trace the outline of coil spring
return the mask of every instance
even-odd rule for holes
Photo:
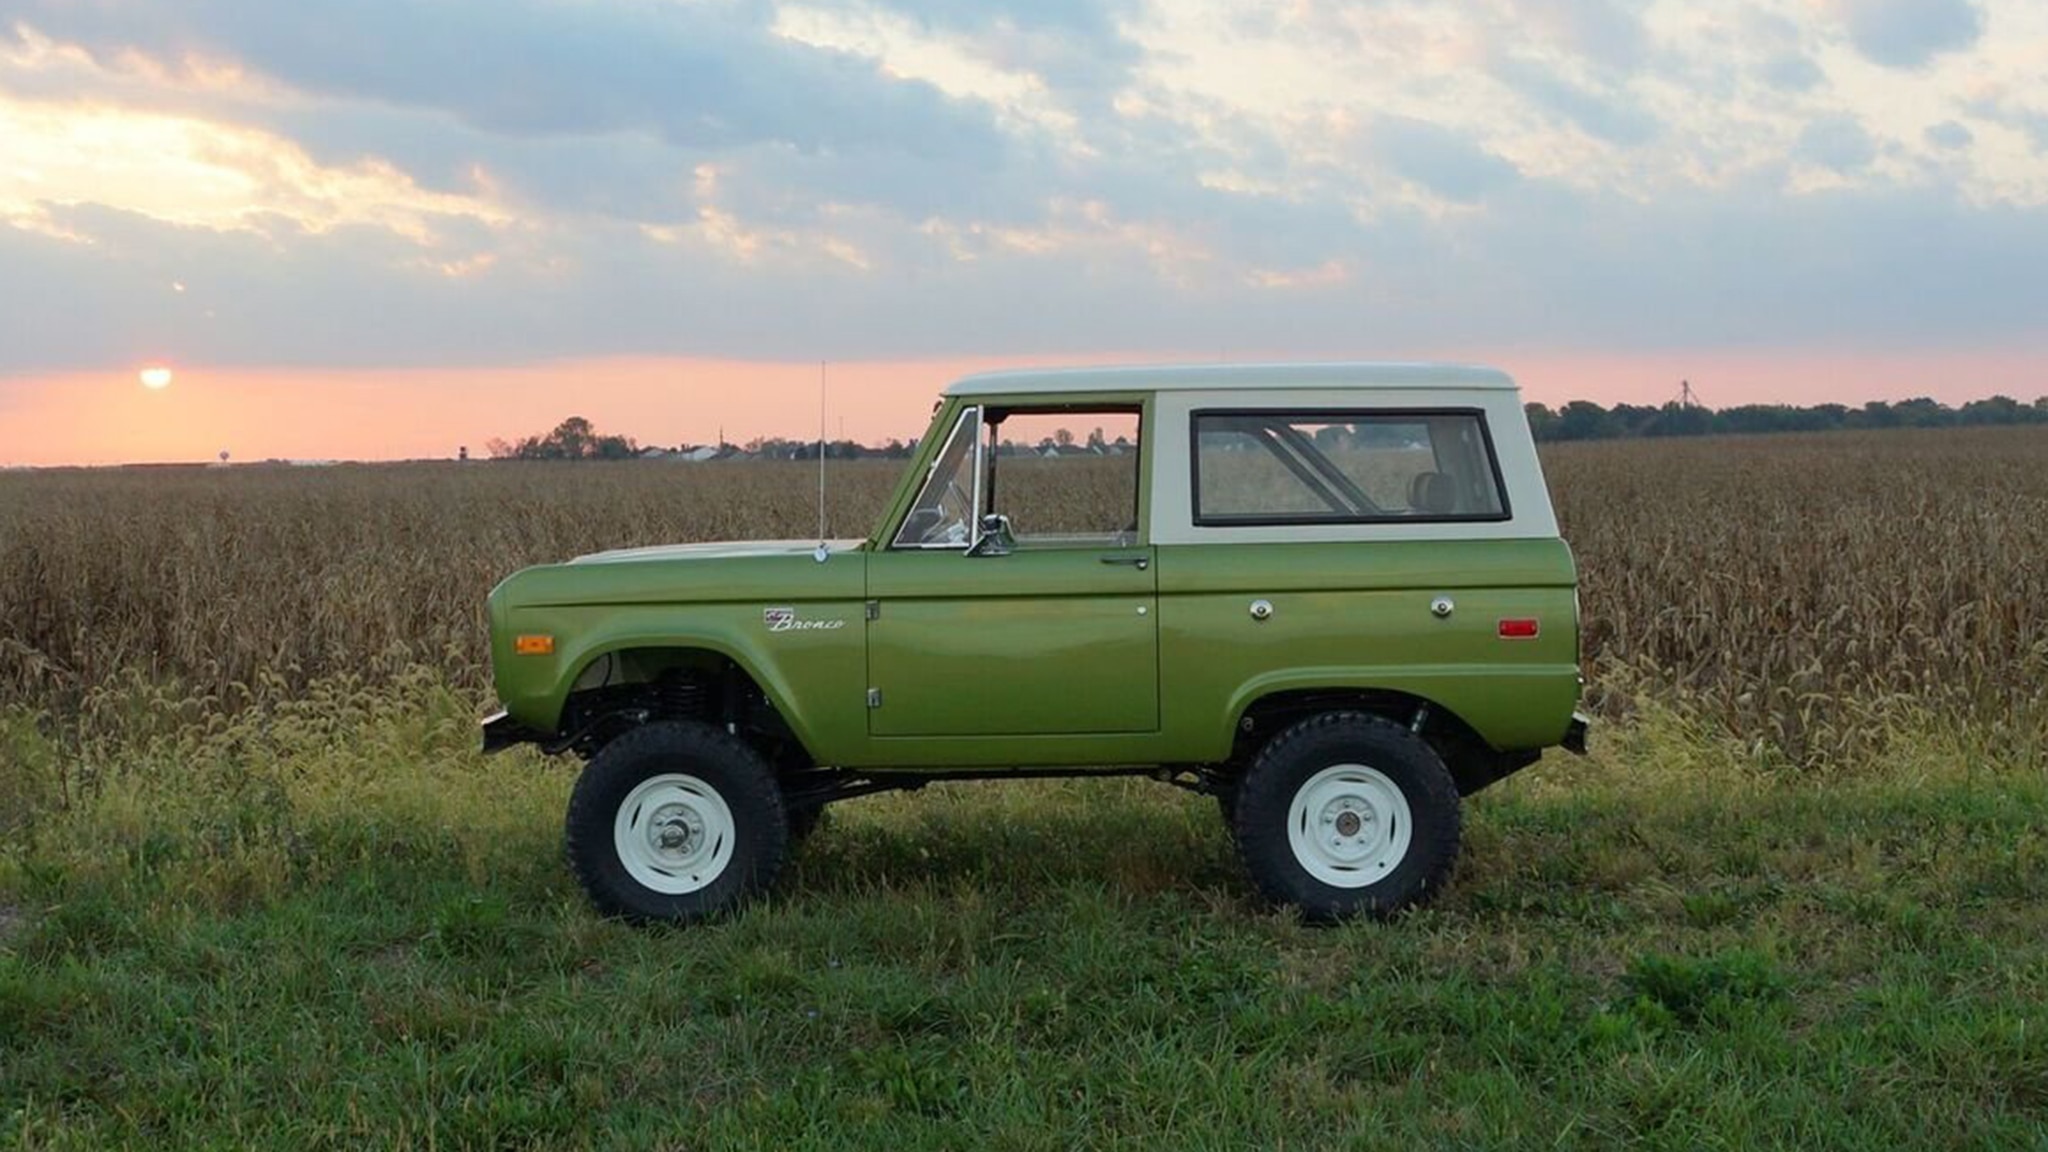
[[[689,676],[667,676],[657,681],[654,687],[656,709],[660,715],[679,718],[698,719],[708,718],[712,710],[711,685],[701,678]]]

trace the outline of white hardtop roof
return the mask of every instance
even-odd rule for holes
[[[1489,367],[1431,363],[1367,362],[1311,363],[1177,364],[998,371],[967,376],[947,387],[947,396],[966,397],[1023,393],[1040,394],[1141,391],[1209,391],[1335,389],[1418,389],[1511,390],[1516,386],[1505,373]]]

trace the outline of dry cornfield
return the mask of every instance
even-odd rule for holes
[[[1591,700],[1611,716],[1646,698],[1660,698],[1794,763],[1819,764],[1880,752],[1889,727],[1935,721],[1986,727],[2038,749],[2048,729],[2048,430],[2018,428],[1561,445],[1545,451],[1546,471],[1581,568]],[[816,474],[810,465],[754,462],[693,465],[629,464],[444,464],[49,472],[0,475],[0,694],[61,717],[94,691],[138,677],[175,682],[224,708],[256,695],[294,692],[334,676],[385,682],[424,662],[483,695],[486,685],[481,601],[494,581],[520,565],[606,548],[675,541],[812,535],[816,530]],[[866,534],[901,472],[898,461],[834,465],[827,508],[833,535]],[[1077,503],[1113,488],[1092,482]]]
[[[1617,442],[1559,446],[1545,453],[1546,475],[1580,564],[1588,672],[1595,702],[1612,712],[1645,695],[1670,700],[1796,763],[1811,764],[1879,754],[1892,726],[1966,725],[2040,753],[2048,726],[2048,431],[2022,428],[1818,434],[1780,437]]]

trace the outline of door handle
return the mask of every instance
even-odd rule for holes
[[[1109,565],[1123,565],[1132,566],[1143,571],[1149,567],[1150,559],[1146,556],[1104,556],[1099,558],[1102,564]]]

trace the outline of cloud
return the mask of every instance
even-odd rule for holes
[[[45,206],[115,201],[160,219],[213,228],[259,228],[265,214],[281,214],[314,231],[349,225],[368,225],[418,239],[429,239],[442,224],[465,217],[502,224],[507,217],[484,198],[424,190],[379,158],[359,158],[342,165],[321,165],[293,141],[264,131],[197,118],[85,106],[0,100],[0,138],[8,139],[10,164],[0,170],[0,217],[40,218],[49,215]]]
[[[1976,43],[1983,30],[1983,16],[1974,0],[1829,0],[1829,10],[1846,25],[1852,45],[1866,57],[1877,64],[1904,69],[1920,68],[1944,53],[1967,49]]]
[[[1643,64],[1648,54],[1649,39],[1638,6],[1614,0],[1522,0],[1507,7],[1508,23],[1528,22],[1563,48],[1603,66],[1628,72]]]
[[[679,147],[646,130],[626,130],[583,135],[507,136],[481,130],[439,110],[324,101],[313,104],[243,110],[242,115],[300,143],[310,155],[325,165],[344,166],[375,157],[405,172],[422,187],[443,193],[473,195],[488,190],[531,217],[592,214],[649,222],[671,222],[692,212],[688,194],[693,168],[721,150]],[[890,157],[875,163],[907,163],[907,157]]]
[[[1492,69],[1496,77],[1537,106],[1559,116],[1600,140],[1623,146],[1636,146],[1653,138],[1661,126],[1654,115],[1624,95],[1596,92],[1569,82],[1552,71],[1524,58],[1509,56],[1498,61]]]
[[[1433,123],[1391,116],[1380,121],[1374,128],[1374,150],[1378,158],[1396,173],[1452,201],[1474,203],[1520,179],[1516,166],[1478,145],[1471,138]]]
[[[1144,57],[1142,48],[1123,34],[1119,21],[1132,15],[1137,6],[1132,0],[977,0],[971,4],[953,0],[876,0],[875,7],[908,16],[924,27],[957,35],[982,57],[1004,68],[1033,73],[1063,92],[1100,100],[1127,81],[1131,70]]]
[[[0,50],[57,36],[90,49],[95,58],[9,70],[0,55],[0,89],[58,101],[65,93],[137,107],[164,103],[289,138],[326,166],[387,163],[427,190],[470,196],[490,188],[533,215],[589,213],[665,225],[692,217],[690,174],[709,158],[751,157],[749,168],[790,178],[776,194],[790,204],[875,203],[913,217],[950,206],[1014,213],[1016,197],[1040,190],[1012,159],[1037,164],[1037,147],[999,128],[989,106],[886,73],[877,62],[772,35],[765,8],[712,2],[687,5],[452,2],[423,8],[390,0],[317,0],[285,9],[249,0],[201,0],[173,7],[122,0],[84,7],[50,0],[0,0]],[[199,93],[180,82],[194,70],[238,71],[263,82]],[[133,74],[138,65],[158,78],[156,94]]]
[[[505,240],[481,229],[450,235],[431,246],[373,225],[347,224],[315,232],[276,216],[247,231],[175,225],[145,215],[92,206],[50,207],[51,230],[79,240],[0,225],[0,295],[14,302],[0,320],[9,371],[19,372],[166,357],[178,362],[340,364],[455,363],[509,341],[531,354],[545,345],[491,290],[505,279],[468,280],[463,268],[486,266]],[[487,313],[506,308],[496,322]]]
[[[654,244],[636,227],[594,219],[561,234],[473,233],[440,255],[497,258],[473,273],[452,272],[405,238],[359,226],[312,234],[280,224],[268,235],[183,228],[108,209],[59,209],[56,223],[97,240],[89,246],[0,225],[0,296],[19,303],[0,314],[7,373],[121,363],[162,354],[181,362],[366,366],[517,363],[556,357],[631,353],[783,359],[1095,353],[1200,347],[1313,355],[1399,354],[1463,347],[1953,347],[2034,339],[2048,303],[2048,231],[2025,209],[1972,207],[1929,192],[1845,191],[1796,197],[1762,184],[1641,201],[1524,180],[1496,187],[1481,210],[1440,215],[1399,208],[1326,232],[1318,246],[1309,227],[1270,259],[1246,260],[1187,225],[1121,217],[1102,205],[1068,204],[1039,228],[926,230],[871,216],[836,220],[839,239],[873,256],[874,273],[822,255],[820,234],[793,229],[753,260],[736,259],[700,230]],[[1213,234],[1234,237],[1250,224],[1218,219]]]
[[[1813,90],[1822,83],[1826,75],[1811,58],[1798,51],[1785,51],[1773,55],[1761,64],[1759,73],[1766,83],[1775,88],[1792,92],[1805,92]]]
[[[1867,68],[1841,61],[1840,26],[1809,4],[1707,11],[1557,0],[1471,9],[1393,0],[1347,9],[1343,27],[1247,0],[1191,5],[865,0],[806,23],[762,0],[302,3],[0,0],[0,363],[0,377],[163,355],[186,363],[362,366],[515,364],[560,357],[642,354],[791,359],[1215,350],[1315,355],[1414,354],[1461,347],[1922,346],[2035,341],[2048,306],[2048,173],[2020,133],[2048,142],[2048,90],[1985,42],[1962,70],[1937,67],[1869,89]]]
[[[1811,121],[1800,133],[1793,154],[1796,159],[1845,174],[1867,167],[1877,157],[1877,147],[1870,135],[1853,116],[1833,115]]]
[[[973,4],[960,4],[950,0],[878,0],[879,6],[895,10],[932,24],[976,32],[1003,26],[1050,29],[1095,39],[1121,39],[1116,28],[1118,16],[1130,14],[1135,5],[1124,0],[986,0]]]
[[[1968,101],[1964,109],[1971,115],[2001,126],[2014,129],[2024,134],[2037,154],[2048,155],[2048,112],[2039,111],[2004,93],[1992,92]]]
[[[2038,342],[2038,324],[2026,318],[2048,308],[2048,287],[2028,266],[2048,258],[2048,230],[2033,225],[2038,215],[2018,208],[1976,208],[1935,192],[1849,189],[1798,196],[1757,182],[1716,194],[1696,192],[1644,203],[1604,194],[1577,196],[1526,184],[1459,229],[1456,257],[1443,266],[1464,284],[1459,305],[1472,322],[1475,343],[1489,325],[1507,336],[1565,346],[1614,348],[1923,347],[1966,348],[1975,343]]]
[[[8,0],[0,5],[0,26],[17,23],[104,54],[134,49],[168,61],[228,59],[311,95],[441,110],[487,132],[526,136],[592,134],[643,129],[681,146],[720,147],[772,141],[803,149],[868,149],[907,154],[994,157],[1003,141],[986,109],[951,99],[928,84],[889,78],[867,61],[774,37],[756,5],[547,3],[542,0],[452,0],[423,6],[406,0],[195,0],[170,6],[147,0],[112,0],[87,6],[60,0]]]
[[[1945,150],[1954,151],[1966,148],[1974,141],[1974,134],[1964,125],[1952,119],[1928,127],[1923,134],[1925,141],[1935,147]]]

